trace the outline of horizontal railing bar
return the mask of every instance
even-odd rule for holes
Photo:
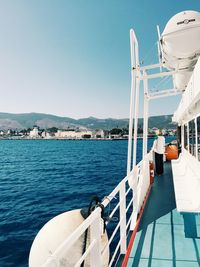
[[[119,207],[120,206],[120,202],[118,202],[118,203],[110,214],[109,217],[111,219]]]
[[[131,188],[129,188],[126,193],[125,195],[126,196],[122,198],[115,207],[112,211],[109,216],[109,218],[112,218],[115,213],[119,207],[121,202],[123,202],[128,193],[130,192]]]
[[[108,267],[111,267],[116,255],[118,250],[119,250],[120,246],[120,241],[116,247],[115,251],[111,259]]]
[[[127,176],[117,185],[117,186],[111,193],[110,195],[106,197],[102,203],[104,206],[105,207],[111,202],[114,197],[115,199],[116,194],[119,192],[121,185],[122,184],[126,182],[125,180],[128,179]]]
[[[103,201],[102,203],[104,206],[105,207],[112,201],[116,194],[120,191],[120,188],[124,182],[124,185],[128,180],[128,179],[133,173],[133,171],[131,171],[117,186]]]
[[[120,226],[121,222],[124,218],[124,217],[123,215],[120,219],[120,220],[115,228],[115,229],[112,234],[108,242],[104,248],[103,251],[102,255],[104,255],[105,252],[108,247],[112,241],[116,233]]]
[[[116,259],[116,263],[117,263],[118,263],[121,255],[120,252],[118,256]],[[117,266],[115,263],[115,266],[113,267],[117,267]]]
[[[121,202],[123,202],[126,197],[127,193],[118,203],[110,214],[109,217],[111,219],[119,207]],[[130,187],[129,190],[126,192],[130,193],[128,192],[132,189]],[[109,221],[108,221],[106,225],[110,224],[109,223]]]
[[[130,186],[126,192],[125,196],[127,196],[130,191],[132,188]]]
[[[112,234],[110,238],[103,251],[102,255],[104,255],[105,252],[108,247],[112,241],[116,233],[120,226],[120,220],[119,222],[115,228],[115,229]]]
[[[142,163],[143,165],[143,160],[142,160],[135,166],[140,167],[141,167]]]
[[[161,77],[170,76],[171,76],[177,73],[177,71],[167,71],[165,72],[157,73],[153,74],[143,75],[139,78],[142,80],[147,79],[153,79]]]
[[[126,214],[127,212],[128,211],[130,207],[133,202],[133,198],[132,198],[128,205],[126,209]]]
[[[127,230],[131,222],[132,217],[131,215],[128,221],[126,226],[126,230]]]
[[[154,64],[140,67],[140,70],[148,70],[161,67],[164,65],[161,63],[157,63],[159,64]]]
[[[93,240],[91,244],[90,244],[85,252],[79,260],[75,265],[74,267],[80,267],[80,265],[85,259],[89,253],[95,245],[97,241],[96,239],[94,240]]]

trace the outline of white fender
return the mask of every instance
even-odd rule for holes
[[[46,223],[38,233],[33,243],[30,251],[29,260],[29,267],[41,267],[47,260],[55,251],[66,239],[84,220],[80,213],[79,209],[63,213],[55,217]],[[66,267],[71,267],[75,265],[77,261],[81,258],[84,238],[84,233],[79,240],[69,249],[67,253],[65,253],[59,261],[61,266]],[[103,262],[102,266],[108,266],[109,258],[109,248],[104,255]],[[102,236],[102,251],[108,242],[108,238],[106,232]],[[86,258],[84,267],[89,267],[89,258]],[[89,230],[88,234],[87,247],[90,243],[89,236]]]

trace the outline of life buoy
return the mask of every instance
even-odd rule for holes
[[[33,243],[30,251],[29,260],[29,267],[39,267],[43,265],[47,260],[55,251],[66,239],[85,219],[81,216],[80,209],[67,212],[61,214],[55,217],[46,223],[38,233]],[[77,261],[81,258],[83,248],[84,236],[83,234],[79,240],[65,253],[59,261],[60,265],[59,266],[67,267],[71,267],[75,265]],[[106,232],[102,235],[101,244],[102,252],[108,242],[108,237]],[[104,267],[108,267],[109,257],[109,250],[108,248],[104,255],[102,265]],[[85,261],[84,267],[90,267],[88,255]],[[87,248],[90,243],[90,238],[88,233]]]

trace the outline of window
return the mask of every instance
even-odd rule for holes
[[[188,133],[187,124],[185,124],[184,127],[184,148],[188,150]]]
[[[198,159],[200,162],[200,115],[197,119],[197,141],[198,155]]]
[[[181,153],[181,136],[182,138],[181,134],[181,130],[182,132],[181,128],[182,130],[181,126],[178,126],[177,129],[177,141],[178,155]]]
[[[195,121],[193,120],[192,119],[189,123],[189,152],[193,155],[195,156],[196,152],[196,148],[195,144],[196,146],[195,135]]]

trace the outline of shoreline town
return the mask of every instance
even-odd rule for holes
[[[128,130],[124,128],[123,129],[115,128],[111,130],[101,130],[79,129],[81,128],[61,130],[54,127],[50,128],[46,130],[40,128],[35,125],[32,129],[20,130],[22,131],[16,130],[9,130],[5,131],[1,130],[0,133],[0,139],[3,140],[60,140],[128,140]],[[162,134],[165,136],[176,136],[176,129],[161,129]],[[156,136],[159,130],[158,128],[154,127],[148,129],[148,137],[152,138]],[[138,138],[143,138],[143,131],[144,130],[140,129],[140,133],[138,134]]]

